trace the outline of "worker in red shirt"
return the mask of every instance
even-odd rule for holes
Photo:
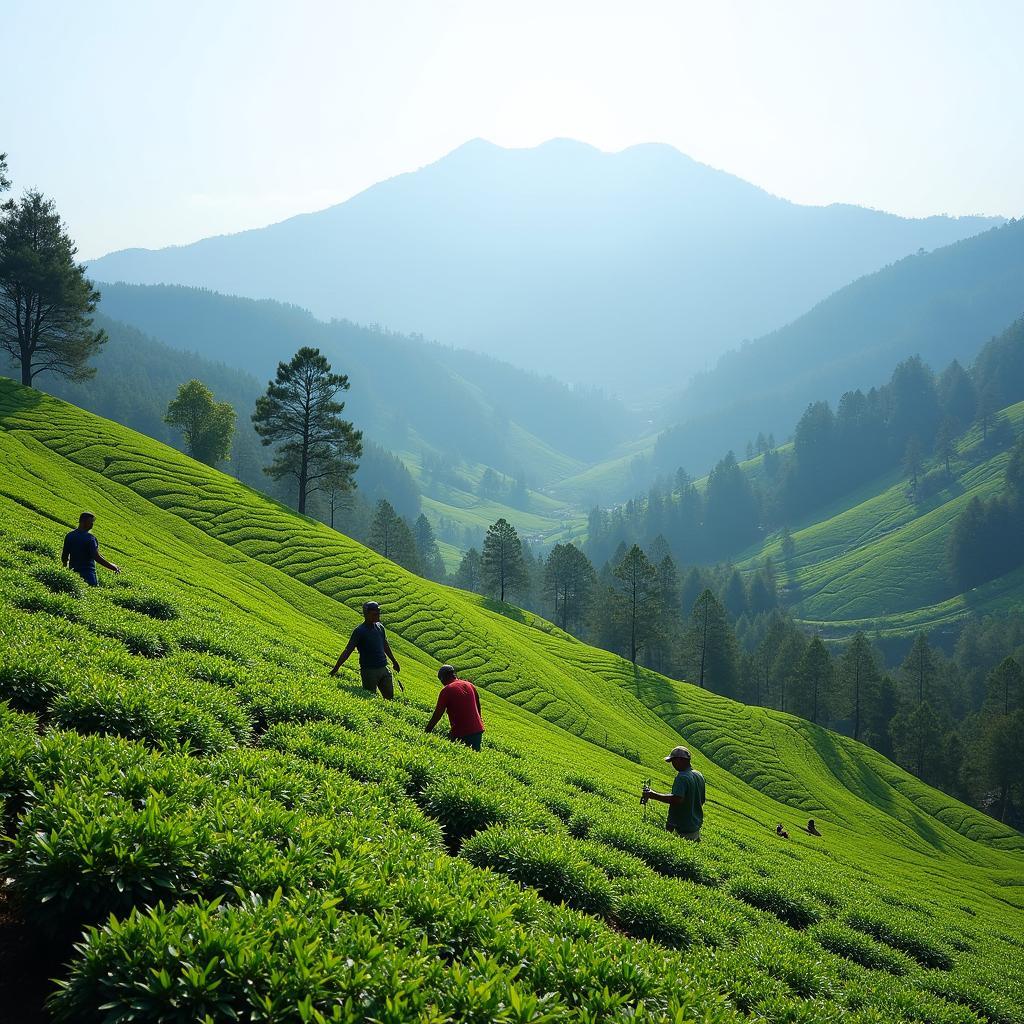
[[[450,665],[443,665],[437,673],[442,686],[433,715],[425,729],[429,734],[447,711],[450,725],[449,738],[479,751],[484,730],[479,695],[472,683],[458,678],[455,669]]]

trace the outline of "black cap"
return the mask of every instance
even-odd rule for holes
[[[370,611],[379,611],[379,604],[374,601],[368,601],[363,604],[362,609],[364,614]]]

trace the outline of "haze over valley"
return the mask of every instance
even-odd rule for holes
[[[667,145],[645,145],[610,154],[571,140],[554,140],[532,149],[513,150],[476,139],[428,167],[384,181],[341,205],[263,228],[158,251],[126,250],[90,260],[90,272],[100,281],[197,286],[231,294],[298,304],[323,319],[341,317],[480,351],[528,369],[607,390],[642,406],[684,384],[694,371],[709,369],[724,351],[788,323],[844,285],[916,251],[937,249],[1002,221],[979,217],[908,219],[850,206],[808,207],[777,198],[729,174],[702,165]]]

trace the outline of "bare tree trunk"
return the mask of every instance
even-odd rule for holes
[[[704,600],[704,615],[702,631],[701,659],[700,664],[699,684],[702,689],[705,685],[704,680],[705,672],[707,641],[708,613],[708,600]]]

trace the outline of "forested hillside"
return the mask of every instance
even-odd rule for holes
[[[644,145],[609,154],[570,140],[556,140],[530,150],[504,149],[477,139],[423,169],[380,183],[340,205],[264,228],[157,251],[127,250],[90,261],[90,273],[100,281],[181,284],[299,304],[323,318],[339,317],[425,335],[570,381],[610,388],[636,402],[669,394],[725,350],[789,322],[850,281],[923,248],[934,249],[975,234],[1000,221],[975,217],[913,220],[851,206],[809,207],[788,202],[727,174],[695,162],[667,145]]]
[[[825,400],[835,403],[845,391],[877,385],[898,361],[916,354],[937,369],[956,359],[966,366],[985,343],[1021,313],[1024,297],[1024,221],[1016,221],[930,253],[913,254],[844,287],[785,327],[747,343],[723,356],[711,371],[696,376],[667,414],[679,422],[659,438],[654,454],[654,467],[664,473],[682,465],[700,475],[729,447],[738,452],[759,432],[786,437],[809,402]]]
[[[597,508],[590,516],[587,552],[599,563],[621,543],[648,543],[663,535],[678,562],[704,564],[745,557],[751,547],[774,535],[772,551],[777,555],[783,543],[781,530],[792,533],[858,505],[865,498],[905,481],[915,518],[944,492],[959,497],[971,490],[959,477],[970,468],[1009,451],[1016,435],[1015,415],[1002,411],[1024,400],[1024,319],[1020,319],[986,344],[966,370],[956,359],[937,374],[917,355],[901,361],[883,385],[846,391],[835,408],[823,398],[809,404],[797,423],[791,444],[778,445],[771,433],[760,432],[738,457],[731,451],[721,456],[709,475],[694,481],[681,467],[642,496],[610,512]],[[925,573],[936,593],[951,577]]]
[[[1021,836],[929,788],[864,746],[782,713],[744,707],[581,644],[541,619],[418,579],[353,542],[140,435],[9,382],[0,382],[0,505],[5,511],[0,597],[0,801],[6,833],[0,901],[0,1004],[33,1022],[47,994],[58,1020],[100,1024],[115,1014],[140,1022],[267,1017],[276,1021],[361,1020],[697,1022],[731,1024],[768,1017],[816,1023],[1020,1022]],[[327,666],[368,596],[381,600],[408,694],[391,705],[361,693],[353,671],[328,680]],[[709,783],[702,843],[680,845],[637,800],[642,774],[665,788],[664,752],[683,740]],[[440,660],[453,660],[480,687],[487,730],[481,754],[424,734]],[[124,571],[89,589],[55,563],[61,533],[84,505],[95,511],[103,549]],[[812,815],[821,835],[800,830]]]
[[[511,474],[527,470],[534,485],[541,485],[582,461],[602,458],[637,428],[633,418],[616,402],[596,392],[574,390],[547,377],[521,371],[496,360],[451,350],[417,336],[407,336],[342,320],[322,322],[303,309],[275,302],[257,302],[194,288],[133,286],[103,283],[101,308],[108,316],[133,325],[172,346],[197,352],[245,371],[263,381],[302,343],[319,347],[353,385],[346,407],[362,429],[392,450],[417,452],[423,447],[456,465],[460,457]]]

